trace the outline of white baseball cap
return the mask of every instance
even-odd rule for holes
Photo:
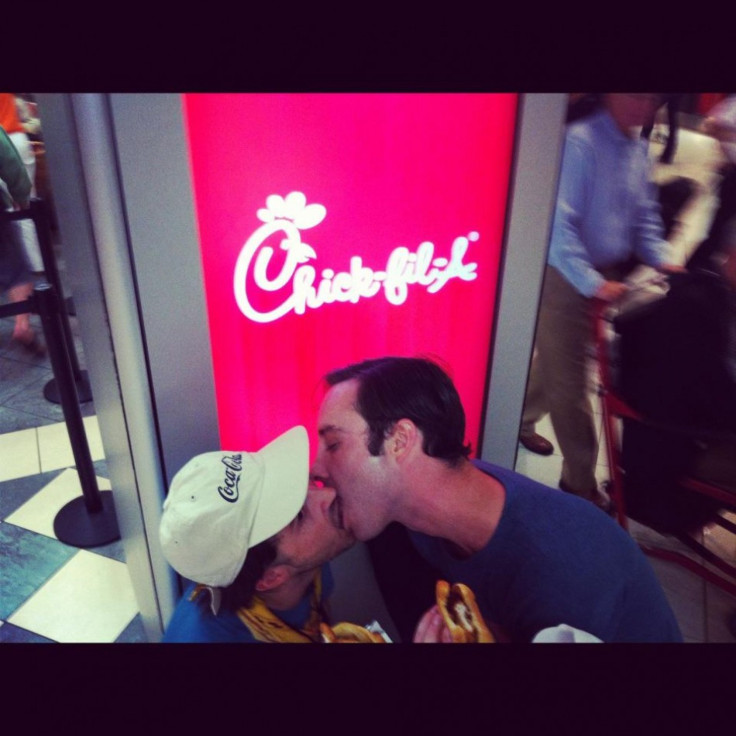
[[[296,516],[304,503],[308,489],[309,465],[309,442],[306,429],[301,425],[287,431],[255,453],[215,451],[195,456],[182,467],[173,479],[165,502],[159,532],[161,545],[166,559],[179,574],[199,584],[222,587],[232,583],[244,564],[248,550],[285,528]]]

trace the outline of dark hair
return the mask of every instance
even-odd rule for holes
[[[602,95],[599,93],[585,93],[583,94],[575,94],[569,96],[566,118],[566,124],[570,124],[591,115],[602,107]]]
[[[421,430],[423,437],[422,448],[427,455],[446,461],[450,466],[455,466],[470,454],[471,446],[464,444],[465,414],[456,389],[446,372],[436,363],[424,358],[387,357],[363,361],[329,373],[325,378],[329,387],[354,378],[359,382],[356,408],[366,421],[369,428],[368,450],[373,455],[380,454],[383,443],[399,419],[408,418]]]
[[[244,564],[233,582],[228,586],[223,588],[221,592],[222,596],[221,603],[224,608],[234,611],[242,607],[251,606],[256,584],[270,564],[274,561],[277,555],[277,546],[278,534],[264,541],[249,549]]]

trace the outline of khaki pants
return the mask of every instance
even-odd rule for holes
[[[533,434],[535,423],[548,413],[563,457],[561,480],[580,495],[590,500],[594,497],[597,487],[595,472],[598,450],[598,444],[587,386],[587,365],[586,350],[593,336],[591,301],[573,288],[556,269],[547,265],[536,334],[535,353],[532,363],[522,419],[521,436]]]

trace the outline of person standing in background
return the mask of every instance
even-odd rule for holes
[[[14,223],[0,219],[0,291],[7,292],[10,302],[21,302],[28,298],[33,290],[33,286],[20,243],[17,238],[17,231],[11,227]],[[4,210],[27,207],[31,189],[31,183],[16,149],[6,132],[0,126],[0,183],[4,184],[0,189],[0,204]],[[28,313],[16,315],[12,340],[16,341],[26,350],[38,356],[45,355],[45,349],[30,324],[30,317]]]
[[[726,225],[736,214],[736,95],[729,95],[712,109],[703,123],[703,131],[717,140],[724,156],[721,172],[722,177],[718,190],[718,203],[706,238],[698,247],[688,261],[688,268],[706,267],[714,255],[726,241],[724,230]]]
[[[18,113],[16,97],[13,93],[0,93],[0,125],[6,132],[17,150],[24,165],[31,183],[31,197],[36,197],[35,180],[35,174],[36,164],[35,155],[24,125]],[[20,234],[29,268],[33,272],[42,272],[44,268],[34,223],[28,219],[14,223]]]
[[[598,445],[587,388],[587,346],[592,337],[592,307],[595,299],[614,302],[628,290],[622,280],[633,259],[667,272],[683,268],[669,265],[662,224],[647,155],[647,142],[639,138],[636,128],[649,124],[663,101],[660,94],[604,94],[601,109],[568,127],[562,159],[559,188],[541,302],[536,341],[519,438],[522,445],[536,454],[548,455],[555,451],[551,442],[535,432],[535,424],[549,412],[563,458],[559,487],[564,491],[580,496],[608,511],[611,502],[597,486],[595,475]]]

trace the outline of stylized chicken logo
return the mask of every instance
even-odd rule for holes
[[[335,273],[334,269],[325,269],[321,281],[316,285],[316,269],[308,263],[318,257],[314,248],[301,240],[301,231],[315,227],[326,218],[326,208],[320,204],[308,204],[305,194],[295,190],[284,197],[274,194],[267,197],[265,208],[258,209],[256,217],[264,223],[247,240],[238,257],[234,273],[234,289],[237,305],[245,316],[258,323],[272,322],[291,311],[304,315],[306,307],[315,308],[331,302],[356,302],[360,299],[374,296],[383,288],[387,301],[396,306],[406,301],[409,284],[425,286],[429,293],[438,292],[452,277],[471,282],[477,277],[477,263],[462,263],[470,242],[480,239],[475,230],[466,237],[457,237],[453,242],[450,258],[434,257],[434,244],[428,241],[422,242],[414,253],[404,246],[396,247],[389,256],[385,270],[376,271],[364,266],[360,256],[351,256],[349,271]],[[257,287],[268,292],[276,292],[292,281],[292,292],[278,307],[267,312],[258,312],[248,299],[246,283],[250,272]],[[274,255],[274,248],[264,243],[277,232],[285,234],[278,247],[286,252],[286,258],[276,277],[271,279],[266,271]]]

